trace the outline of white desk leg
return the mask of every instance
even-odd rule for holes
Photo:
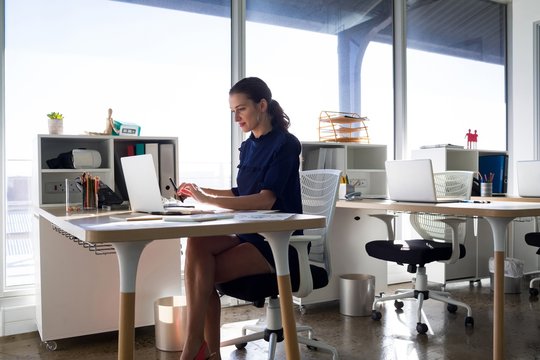
[[[292,231],[285,231],[283,232],[274,232],[262,234],[270,244],[275,261],[280,300],[281,314],[283,324],[286,355],[286,359],[291,360],[299,360],[300,356],[296,328],[296,324],[293,310],[292,293],[288,257],[288,249],[289,241]]]
[[[494,241],[494,283],[493,336],[493,360],[504,360],[504,273],[505,247],[508,223],[513,219],[509,218],[485,217],[491,227]]]
[[[118,355],[118,360],[134,360],[134,354],[135,316],[135,294],[137,269],[140,256],[145,246],[151,241],[141,241],[139,242],[118,242],[112,244],[116,251],[119,262],[120,284],[119,326]]]

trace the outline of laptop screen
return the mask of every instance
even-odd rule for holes
[[[159,212],[164,210],[161,194],[152,155],[151,154],[122,157],[121,160],[125,183],[129,199],[130,205],[132,211],[147,212]]]
[[[385,165],[386,169],[387,182],[389,199],[396,201],[425,202],[437,202],[436,194],[433,177],[432,164],[430,159],[418,159],[414,160],[402,160],[386,161]]]
[[[519,196],[526,197],[540,197],[540,161],[517,161],[516,164],[517,175],[518,185],[518,192]]]

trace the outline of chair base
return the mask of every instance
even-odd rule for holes
[[[234,345],[239,349],[243,348],[250,342],[264,339],[269,343],[268,348],[268,360],[274,360],[277,343],[283,341],[282,332],[281,317],[279,304],[279,300],[274,298],[270,298],[266,311],[266,323],[259,323],[252,325],[247,325],[242,328],[242,336],[237,338],[232,339],[221,342],[220,346],[222,347]],[[308,348],[325,351],[331,353],[333,360],[338,360],[339,356],[336,348],[321,341],[316,340],[313,335],[313,329],[309,326],[297,325],[297,332],[302,333],[307,332],[307,337],[302,336],[298,336],[298,340],[299,344],[305,344]]]
[[[474,326],[474,320],[472,316],[472,308],[467,304],[452,298],[450,293],[443,291],[427,290],[427,277],[425,267],[418,267],[414,283],[414,289],[398,289],[394,295],[384,296],[375,299],[372,306],[372,319],[379,320],[382,316],[378,310],[378,304],[385,301],[394,300],[394,304],[397,309],[402,309],[403,303],[398,300],[412,298],[417,299],[417,323],[416,330],[422,334],[427,332],[428,328],[426,324],[422,322],[422,306],[424,300],[432,299],[438,301],[443,302],[447,304],[447,310],[452,313],[457,311],[458,306],[467,309],[467,315],[465,321],[465,326]]]
[[[539,292],[539,289],[534,286],[536,285],[533,285],[537,282],[540,282],[540,277],[536,277],[531,279],[529,285],[529,293],[531,297],[535,297],[538,296]],[[539,273],[537,272],[533,272],[531,273],[527,273],[523,275],[529,275],[533,273]]]

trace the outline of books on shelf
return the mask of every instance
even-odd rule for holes
[[[145,143],[144,146],[144,153],[152,155],[154,165],[156,174],[159,178],[160,173],[159,168],[160,161],[159,156],[159,144],[157,143]]]

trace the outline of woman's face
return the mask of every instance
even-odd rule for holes
[[[263,110],[261,105],[264,101],[263,99],[258,105],[244,94],[240,93],[236,93],[229,96],[230,108],[234,115],[234,121],[238,123],[239,127],[245,132],[256,130],[259,125],[262,118],[262,114]]]

